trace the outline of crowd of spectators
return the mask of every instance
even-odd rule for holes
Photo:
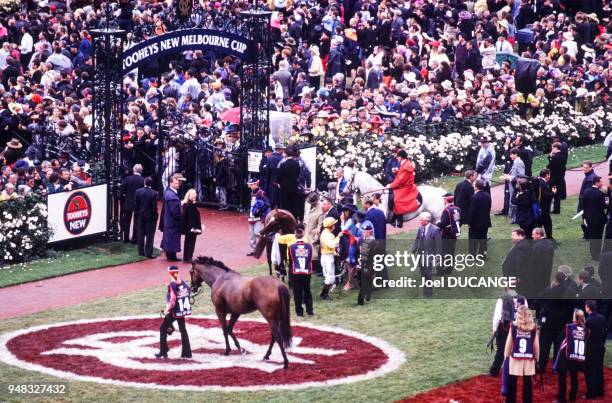
[[[598,0],[578,2],[542,0],[434,1],[296,1],[276,0],[260,5],[272,11],[271,30],[274,46],[270,107],[274,110],[294,113],[293,130],[307,133],[312,125],[337,119],[383,131],[404,121],[417,120],[430,123],[511,109],[533,114],[563,99],[580,109],[589,103],[600,103],[608,100],[608,77],[612,49],[609,4]],[[83,2],[41,2],[24,2],[21,11],[0,17],[0,143],[3,147],[16,137],[26,150],[32,144],[38,161],[50,160],[35,142],[43,126],[74,160],[75,149],[88,147],[92,123],[92,31],[104,18],[102,9]],[[145,176],[155,173],[158,162],[157,149],[162,146],[166,177],[190,164],[172,144],[158,145],[159,107],[163,101],[169,116],[178,115],[196,122],[202,127],[217,127],[221,146],[233,151],[239,147],[238,127],[220,121],[222,113],[238,105],[240,88],[239,59],[209,51],[196,50],[155,61],[126,75],[122,84],[125,94],[124,140],[126,173],[136,163],[143,164]],[[126,46],[173,29],[171,16],[174,4],[170,1],[121,0],[115,4],[114,17],[120,27],[128,30]],[[537,60],[540,64],[534,93],[517,93],[514,66],[518,56]],[[248,1],[194,2],[212,17],[230,18],[251,5]],[[14,169],[15,160],[2,162]]]

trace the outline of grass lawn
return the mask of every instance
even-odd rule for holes
[[[0,271],[0,288],[12,285],[64,275],[77,272],[125,264],[145,259],[138,255],[137,246],[120,242],[106,244],[96,244],[80,249],[65,251],[55,252],[56,256],[36,260],[29,262],[2,267]]]
[[[580,147],[570,148],[569,151],[567,166],[568,169],[578,167],[586,160],[590,160],[594,162],[600,161],[604,159],[606,150],[601,142],[597,144],[584,146]],[[457,183],[463,179],[462,175],[456,176],[445,175],[425,182],[433,186],[441,187],[451,192],[453,191]],[[547,155],[539,155],[534,158],[532,171],[536,176],[541,169],[545,168],[548,163]],[[493,176],[493,180],[498,180],[503,171],[503,166],[496,166]]]
[[[117,387],[84,382],[70,382],[68,400],[77,401],[105,400],[110,401],[161,401],[178,400],[235,401],[310,402],[315,400],[356,402],[391,401],[476,375],[488,369],[492,358],[485,347],[489,337],[494,300],[490,298],[472,299],[376,299],[362,307],[356,306],[356,292],[334,293],[334,300],[330,302],[315,301],[315,317],[306,319],[311,323],[337,326],[385,339],[406,354],[406,362],[401,368],[385,377],[357,383],[296,391],[224,393],[171,392]],[[111,298],[106,298],[62,309],[44,312],[21,318],[5,320],[0,323],[0,333],[36,325],[87,318],[149,314],[155,314],[164,304],[165,287],[156,287]],[[577,239],[580,231],[578,223],[568,220],[575,207],[575,198],[569,198],[562,206],[563,215],[554,217],[555,229],[562,244],[556,254],[557,262],[571,262],[577,266],[587,253],[587,244],[577,242],[572,246],[572,239]],[[27,371],[0,364],[0,376],[4,383],[58,381],[58,378]],[[495,217],[491,237],[508,239],[512,226],[503,218]],[[194,309],[195,314],[211,314],[212,310],[207,288]],[[265,274],[268,270],[261,265],[244,271],[244,275]],[[396,245],[407,245],[413,234],[404,234],[396,241]],[[313,290],[318,291],[320,279],[316,276],[313,280]],[[607,354],[605,363],[612,366],[612,354]],[[499,400],[497,396],[492,396],[491,401]]]

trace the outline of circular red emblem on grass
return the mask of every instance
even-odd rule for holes
[[[64,210],[64,223],[68,232],[74,235],[77,235],[85,231],[91,219],[91,203],[88,196],[83,192],[75,192],[70,196],[66,202]]]
[[[223,356],[224,340],[217,319],[212,317],[189,317],[188,328],[193,354],[193,359],[180,359],[180,335],[178,331],[169,337],[170,352],[168,359],[157,360],[154,356],[158,349],[160,317],[123,317],[121,318],[88,320],[34,327],[6,334],[0,337],[0,360],[15,366],[64,378],[146,388],[197,390],[239,390],[294,389],[356,382],[384,375],[398,368],[405,360],[403,353],[382,340],[342,329],[301,323],[292,326],[293,346],[288,350],[289,370],[284,370],[280,352],[276,346],[269,361],[262,360],[270,340],[268,325],[263,320],[239,319],[234,332],[247,353],[241,355],[234,348],[229,356]]]

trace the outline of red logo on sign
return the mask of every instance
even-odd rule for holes
[[[88,196],[83,192],[75,192],[70,196],[66,202],[64,210],[64,223],[67,231],[74,235],[77,235],[85,231],[90,221],[92,212],[91,203]]]
[[[65,378],[138,387],[195,390],[235,390],[296,389],[354,382],[381,376],[398,368],[405,361],[402,353],[382,340],[341,329],[303,324],[292,325],[294,345],[287,351],[290,364],[289,370],[284,370],[282,357],[277,346],[268,361],[261,360],[269,344],[270,333],[266,322],[258,320],[239,319],[234,332],[246,352],[242,355],[233,349],[229,356],[223,356],[225,344],[217,319],[210,317],[194,317],[188,319],[187,324],[193,355],[192,359],[180,359],[180,334],[176,331],[169,339],[169,359],[155,359],[154,354],[158,351],[160,318],[136,317],[72,322],[26,329],[2,336],[0,340],[0,359],[12,365]]]

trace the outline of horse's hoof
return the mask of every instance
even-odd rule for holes
[[[269,360],[269,355],[265,355],[263,358],[263,360]]]
[[[229,355],[230,351],[231,350],[225,350],[224,355],[227,356]]]
[[[240,354],[242,355],[246,354],[246,350],[245,349],[241,347],[240,350]]]
[[[284,363],[284,369],[287,370],[288,368],[288,362]]]

